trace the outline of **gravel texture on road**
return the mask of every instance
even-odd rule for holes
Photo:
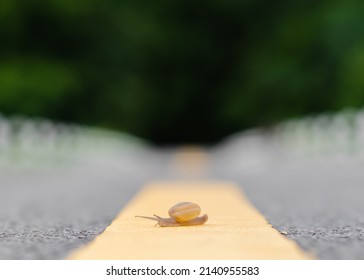
[[[96,235],[100,234],[141,185],[141,181],[124,174],[109,170],[97,168],[64,168],[36,170],[9,170],[0,172],[1,183],[0,190],[0,259],[64,259],[70,251],[91,241]]]
[[[129,172],[93,165],[64,168],[16,169],[0,169],[0,259],[64,259],[74,249],[88,243],[105,229],[121,209],[142,186],[151,179],[184,179],[182,175],[169,168],[173,159],[174,149],[150,154],[145,154],[146,159],[153,164],[153,168],[147,168],[140,163],[131,165]],[[313,254],[320,259],[364,259],[364,174],[363,170],[364,162],[361,157],[306,159],[295,160],[276,157],[275,162],[260,160],[250,160],[250,164],[239,164],[239,159],[244,157],[237,151],[227,155],[223,151],[211,154],[213,160],[210,164],[207,174],[196,179],[228,180],[239,184],[254,206],[259,209],[273,227],[289,238],[295,240],[305,250]]]
[[[236,181],[243,189],[251,201],[265,216],[274,227],[289,238],[297,241],[300,246],[320,259],[364,259],[364,161],[353,158],[344,159],[326,158],[318,160],[305,160],[282,163],[277,160],[276,165],[259,165],[231,173],[220,170],[219,178]]]

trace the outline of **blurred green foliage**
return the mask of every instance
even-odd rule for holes
[[[94,125],[123,130],[159,143],[192,142],[213,142],[233,132],[255,126],[267,126],[283,119],[317,112],[335,110],[348,106],[358,107],[364,104],[364,2],[354,0],[308,1],[216,0],[203,1],[77,0],[0,0],[0,113],[44,116],[52,119]]]

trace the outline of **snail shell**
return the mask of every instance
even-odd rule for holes
[[[138,217],[157,221],[159,226],[164,227],[187,226],[197,225],[201,225],[205,223],[208,219],[208,215],[199,216],[201,212],[201,209],[198,204],[190,202],[180,202],[171,207],[168,211],[170,218],[163,218],[156,215],[152,215],[155,217],[139,216],[135,216]]]
[[[180,202],[171,207],[168,212],[169,216],[177,221],[177,222],[182,223],[186,222],[195,218],[199,216],[201,212],[201,210],[200,206],[195,203],[189,202]]]

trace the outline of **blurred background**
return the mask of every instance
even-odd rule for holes
[[[275,228],[307,250],[324,259],[364,259],[364,187],[364,16],[364,2],[355,0],[307,1],[275,0],[184,1],[96,0],[0,0],[0,259],[43,259],[64,258],[74,249],[90,241],[107,227],[119,211],[142,186],[154,179],[203,179],[235,181]],[[178,147],[191,144],[187,150]]]
[[[281,0],[273,1],[198,1],[80,0],[76,1],[40,0],[2,0],[0,4],[0,112],[7,116],[17,115],[43,117],[51,120],[95,126],[127,132],[160,145],[184,143],[215,143],[231,133],[258,126],[268,127],[284,119],[322,112],[332,112],[347,107],[361,107],[364,101],[364,3],[356,0],[313,1],[295,1]]]

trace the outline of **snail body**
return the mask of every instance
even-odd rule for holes
[[[143,216],[136,216],[136,217],[148,219],[156,221],[159,226],[163,227],[167,227],[186,226],[201,225],[205,223],[208,219],[208,215],[199,216],[201,212],[201,208],[196,203],[188,202],[180,202],[171,207],[168,212],[170,218],[163,218],[154,214],[153,217]]]

